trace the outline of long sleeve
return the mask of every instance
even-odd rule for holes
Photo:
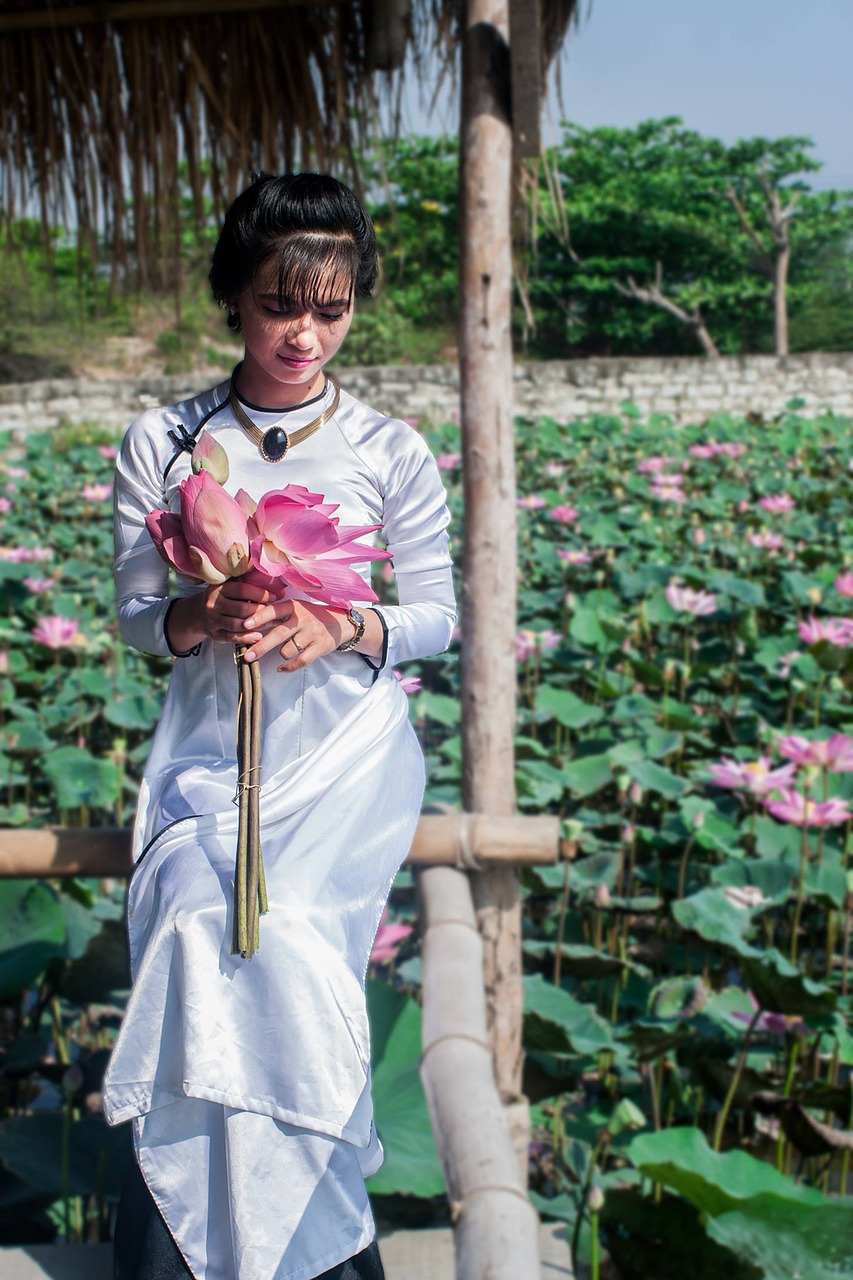
[[[443,652],[449,645],[456,619],[456,605],[453,588],[447,528],[450,520],[445,491],[437,466],[424,441],[410,428],[411,433],[407,448],[396,453],[386,480],[384,507],[384,531],[393,560],[399,603],[395,606],[381,606],[377,609],[388,626],[388,645],[386,663],[391,665]]]
[[[168,568],[157,551],[145,527],[145,517],[153,511],[167,505],[159,460],[150,434],[143,429],[144,417],[131,426],[122,445],[117,462],[114,501],[114,524],[115,552],[114,571],[119,624],[122,635],[133,647],[162,657],[170,654],[164,627],[166,613],[170,604]]]

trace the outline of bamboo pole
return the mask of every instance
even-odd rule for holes
[[[467,869],[476,864],[553,865],[562,857],[573,857],[572,847],[560,841],[559,820],[551,816],[460,814],[462,813],[422,814],[407,862],[416,865],[443,864]],[[21,828],[0,830],[0,878],[125,877],[132,871],[131,832],[128,828]]]
[[[463,804],[470,811],[511,814],[515,806],[514,774],[516,579],[515,471],[512,410],[511,250],[512,129],[509,114],[508,0],[468,0],[463,35],[461,144],[461,195],[462,217],[460,357],[465,525],[462,680]],[[484,945],[484,979],[497,1085],[502,1100],[510,1105],[520,1099],[522,1070],[521,916],[518,877],[514,869],[483,871],[473,879],[473,892]],[[513,1107],[512,1122],[521,1121],[515,1142],[526,1152],[526,1112]]]
[[[502,1104],[495,1084],[482,981],[482,939],[477,927],[469,878],[456,869],[432,867],[418,875],[423,929],[423,1052],[421,1073],[454,1219],[457,1280],[529,1280],[540,1275],[538,1252],[538,1220],[522,1186],[515,1152],[506,1127]]]

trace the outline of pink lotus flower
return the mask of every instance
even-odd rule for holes
[[[711,593],[683,588],[674,583],[670,583],[666,588],[664,593],[668,603],[677,612],[683,612],[695,616],[709,616],[717,611],[717,597]]]
[[[559,505],[552,508],[548,514],[550,519],[558,523],[569,524],[576,521],[579,513],[575,508],[568,505]]]
[[[441,453],[436,456],[436,463],[439,469],[444,470],[453,470],[459,466],[461,462],[461,453]]]
[[[6,475],[11,479],[22,479],[28,476],[28,471],[24,468],[10,466],[5,468]]]
[[[525,629],[516,634],[516,659],[518,663],[526,662],[538,653],[543,653],[558,647],[562,640],[562,634],[551,630],[536,632],[531,629]]]
[[[790,677],[792,665],[796,659],[802,656],[800,650],[793,650],[782,656],[779,660],[779,674],[781,678],[786,679]]]
[[[335,515],[339,505],[325,502],[322,495],[312,493],[302,485],[287,485],[285,489],[268,493],[255,505],[243,490],[236,496],[252,533],[251,554],[253,564],[272,579],[277,579],[319,601],[334,606],[348,607],[352,600],[376,601],[377,595],[350,566],[355,563],[389,558],[390,552],[356,542],[357,538],[370,534],[381,528],[380,524],[361,526],[340,526]]]
[[[844,734],[835,734],[828,739],[820,740],[810,740],[798,735],[780,736],[776,741],[776,746],[782,756],[798,765],[806,767],[812,766],[825,768],[832,772],[853,772],[853,740]]]
[[[560,462],[548,462],[544,468],[545,474],[551,478],[558,478],[562,476],[565,470],[564,464]]]
[[[796,504],[793,498],[787,493],[782,494],[768,495],[759,499],[758,505],[762,507],[765,511],[772,513],[785,513],[793,510]]]
[[[798,632],[801,639],[808,645],[816,645],[822,641],[826,641],[835,646],[841,648],[853,647],[853,620],[838,618],[819,620],[811,616],[807,620],[798,622]]]
[[[541,509],[547,505],[546,500],[541,496],[537,494],[531,494],[515,500],[518,508],[529,511]]]
[[[711,782],[715,785],[727,789],[744,790],[755,796],[764,796],[775,790],[781,790],[793,787],[796,770],[792,763],[772,770],[770,758],[763,756],[752,762],[741,762],[724,756],[718,763],[712,764],[708,767]]]
[[[704,444],[698,443],[693,445],[688,449],[688,453],[694,458],[701,460],[709,460],[715,456],[717,447],[713,444]]]
[[[784,822],[799,826],[818,827],[838,825],[853,818],[846,801],[839,799],[832,799],[819,803],[807,798],[801,793],[792,789],[784,789],[779,800],[764,800],[765,808],[775,817]]]
[[[401,672],[395,669],[393,673],[396,678],[399,682],[405,694],[410,696],[421,691],[422,685],[422,681],[420,677],[413,676],[409,677],[404,676]]]
[[[691,535],[693,543],[698,547],[700,547],[704,545],[706,541],[706,532],[701,526],[693,529]]]
[[[853,572],[848,571],[837,576],[834,583],[835,590],[841,595],[845,597],[853,597]]]
[[[687,493],[681,488],[679,484],[670,480],[670,483],[657,483],[652,486],[650,490],[651,496],[657,500],[663,502],[671,503],[677,505],[683,505],[687,500]]]
[[[0,559],[10,563],[33,563],[44,562],[53,558],[53,548],[42,546],[30,547],[0,548]]]
[[[23,584],[32,594],[37,595],[43,594],[55,587],[56,583],[54,579],[39,579],[29,576],[23,579]]]
[[[118,455],[118,450],[115,446],[109,445],[101,445],[103,446],[98,446],[97,451],[101,457],[107,460],[115,460]]]
[[[226,493],[207,471],[190,476],[180,484],[181,515],[159,509],[146,517],[146,526],[158,551],[180,574],[212,584],[220,584],[233,577],[244,575],[251,568],[250,547],[251,536],[246,513],[236,500]]]
[[[12,510],[12,503],[8,498],[0,497],[0,513],[5,514]]]
[[[100,503],[108,501],[112,497],[113,487],[112,483],[94,483],[84,485],[81,492],[84,499],[91,502]]]
[[[56,615],[51,615],[42,618],[32,632],[33,638],[39,643],[53,650],[58,650],[74,646],[79,630],[79,624],[77,618],[69,618]]]
[[[736,442],[726,442],[717,445],[715,450],[718,455],[726,457],[733,460],[738,459],[746,453],[746,445]]]
[[[383,913],[373,946],[371,954],[371,961],[378,964],[389,963],[395,959],[401,944],[413,931],[411,926],[399,924],[387,924],[387,909]]]
[[[569,550],[557,548],[556,553],[559,559],[571,567],[578,567],[586,565],[592,562],[593,556],[585,551],[577,550]]]
[[[653,455],[638,462],[636,469],[637,474],[649,474],[656,475],[663,471],[669,466],[677,461],[674,457]]]
[[[750,544],[755,548],[765,550],[775,551],[781,549],[784,545],[784,539],[781,535],[765,530],[758,533],[750,534],[749,539]]]

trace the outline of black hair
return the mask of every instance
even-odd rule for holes
[[[209,276],[213,294],[220,305],[233,304],[267,260],[278,258],[278,297],[283,309],[314,306],[329,286],[344,284],[348,296],[370,297],[378,272],[374,225],[360,201],[350,189],[331,176],[311,173],[276,175],[258,174],[229,208],[213,255]]]

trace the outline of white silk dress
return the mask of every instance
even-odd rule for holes
[[[418,433],[342,393],[335,416],[278,463],[269,464],[231,414],[228,381],[180,405],[146,412],[129,428],[117,462],[115,583],[124,638],[144,652],[167,655],[164,619],[173,595],[199,589],[197,584],[170,577],[145,528],[144,517],[157,508],[179,509],[179,484],[190,472],[190,455],[175,444],[203,426],[224,446],[230,462],[229,493],[243,487],[254,498],[293,482],[338,503],[341,525],[384,524],[401,603],[378,609],[387,629],[387,652],[372,665],[355,652],[330,654],[297,673],[277,673],[278,649],[261,659],[264,696],[261,809],[262,839],[270,909],[261,919],[259,951],[250,960],[231,955],[235,841],[237,674],[231,646],[207,641],[192,655],[177,658],[140,792],[127,910],[134,986],[104,1084],[105,1112],[110,1123],[133,1121],[136,1154],[147,1185],[196,1280],[309,1280],[367,1247],[376,1232],[363,1180],[381,1164],[382,1150],[373,1127],[364,985],[371,948],[393,878],[411,843],[423,796],[423,762],[394,666],[444,651],[456,618],[448,549],[446,497],[436,465]],[[311,420],[332,400],[331,385],[322,399],[287,414],[283,424],[289,432]],[[262,431],[281,418],[243,403]]]

